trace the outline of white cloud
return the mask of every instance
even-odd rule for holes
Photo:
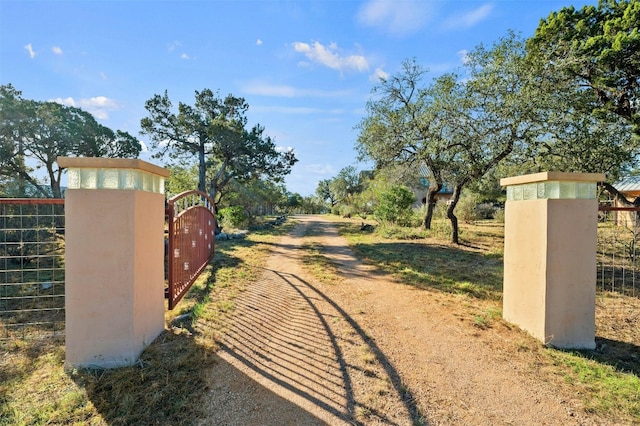
[[[260,46],[264,43],[263,42],[261,39],[257,39],[256,44],[256,45]]]
[[[359,11],[357,17],[359,22],[364,25],[379,28],[393,35],[402,36],[414,33],[421,29],[431,19],[433,3],[421,0],[405,0],[401,1],[393,0],[369,0]]]
[[[292,114],[301,115],[305,115],[323,113],[324,111],[318,108],[304,107],[293,107],[271,106],[252,106],[250,110],[257,112],[263,112],[283,114],[292,115]]]
[[[458,56],[459,56],[462,63],[465,64],[469,61],[468,52],[468,51],[464,49],[457,52]]]
[[[98,119],[105,120],[109,118],[108,111],[118,110],[119,106],[115,100],[102,96],[96,96],[98,97],[86,98],[82,98],[76,101],[73,97],[51,99],[50,101],[68,106],[77,107],[87,111],[93,115]]]
[[[183,46],[182,42],[177,40],[171,42],[167,44],[167,50],[170,54],[174,52]],[[180,54],[180,58],[184,60],[188,60],[192,59],[189,54],[188,54],[184,52]]]
[[[348,96],[352,92],[348,91],[326,91],[315,89],[301,89],[286,85],[274,85],[258,81],[252,81],[245,84],[242,89],[243,92],[249,94],[254,95],[280,97],[290,98],[299,97],[320,97],[322,98]]]
[[[328,164],[310,164],[305,166],[304,167],[305,171],[309,173],[314,175],[325,176],[334,176],[336,173],[336,169],[332,165]]]
[[[87,99],[81,99],[80,104],[81,106],[92,107],[99,107],[103,108],[116,109],[118,106],[115,100],[103,96],[100,96]]]
[[[52,48],[52,52],[57,55],[62,55],[63,53],[62,49],[58,46],[53,46]]]
[[[28,51],[28,52],[31,59],[33,59],[37,54],[34,50],[31,43],[28,44],[23,47]]]
[[[104,72],[100,72],[100,77],[103,78],[101,79],[106,81],[107,79],[106,73]]]
[[[367,59],[361,55],[340,56],[339,52],[340,50],[336,43],[330,43],[327,47],[319,42],[314,42],[311,44],[300,42],[294,42],[293,47],[296,52],[304,54],[311,62],[320,64],[332,69],[337,70],[341,72],[345,70],[355,70],[361,72],[367,71],[369,67]]]
[[[177,48],[182,46],[182,43],[179,41],[175,41],[168,43],[167,48],[169,52],[172,52],[177,49]]]
[[[277,146],[276,149],[277,152],[287,152],[294,151],[294,148],[290,146],[285,147],[283,146]]]
[[[493,10],[494,6],[491,4],[485,4],[477,8],[461,15],[453,15],[444,21],[442,27],[448,30],[462,28],[469,28],[474,26],[488,17]]]
[[[55,102],[62,105],[70,106],[75,107],[76,105],[75,100],[71,97],[69,97],[64,99],[60,98],[52,99],[49,101]]]
[[[370,77],[369,80],[377,83],[378,82],[382,79],[388,79],[389,75],[389,74],[380,67],[377,67],[374,72]]]

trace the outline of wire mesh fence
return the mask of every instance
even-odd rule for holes
[[[638,341],[640,337],[639,327],[640,319],[640,217],[640,208],[612,207],[600,207],[600,213],[598,230],[596,315],[598,324],[605,324],[619,335],[626,336],[625,341]]]
[[[64,290],[65,286],[64,259],[64,199],[0,199],[0,340],[31,339],[64,335]]]

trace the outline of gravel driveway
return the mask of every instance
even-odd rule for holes
[[[209,416],[202,425],[441,425],[552,425],[597,424],[584,416],[575,400],[536,375],[536,369],[526,352],[518,349],[525,337],[518,329],[482,332],[459,318],[457,307],[439,293],[405,286],[359,262],[331,222],[320,216],[297,216],[294,230],[275,244],[260,278],[236,299],[236,309],[225,325],[227,330],[211,378],[212,384],[206,403]],[[340,279],[333,283],[323,283],[305,271],[301,261],[304,243],[314,243],[338,269]]]

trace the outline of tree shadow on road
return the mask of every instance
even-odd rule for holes
[[[342,423],[364,425],[373,421],[383,424],[427,424],[411,392],[404,384],[402,378],[383,352],[356,321],[341,306],[309,282],[294,274],[265,269],[263,278],[252,286],[251,291],[236,299],[235,313],[223,341],[224,351],[238,363],[260,377],[282,389],[290,398],[302,401],[302,406],[311,404]]]

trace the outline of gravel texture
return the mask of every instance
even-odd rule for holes
[[[203,425],[528,425],[589,425],[602,423],[587,416],[566,387],[556,386],[539,373],[534,354],[526,349],[532,340],[518,329],[502,325],[481,330],[474,326],[463,306],[466,299],[405,286],[359,262],[332,224],[320,216],[297,216],[295,229],[276,244],[258,280],[238,296],[234,313],[226,321],[222,347],[217,355],[219,361],[211,373],[211,389],[205,402],[209,417],[201,421]],[[306,272],[301,261],[303,243],[315,243],[337,268],[339,279],[331,283],[323,282]]]

